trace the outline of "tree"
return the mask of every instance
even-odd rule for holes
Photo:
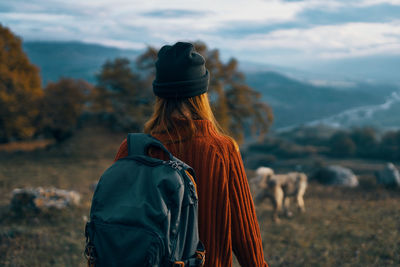
[[[367,127],[363,127],[365,128],[356,128],[351,132],[350,136],[356,147],[356,152],[358,156],[365,157],[372,157],[376,156],[377,149],[378,145],[378,142],[375,130],[373,128]]]
[[[356,147],[353,141],[350,137],[349,134],[343,131],[339,131],[332,135],[332,136],[329,141],[330,146],[331,154],[335,156],[346,156],[344,157],[352,156],[354,155],[356,151]]]
[[[4,27],[0,23],[0,142],[7,142],[14,139],[24,139],[32,137],[35,133],[37,129],[36,121],[39,114],[39,110],[38,106],[43,94],[41,87],[41,81],[38,68],[29,62],[29,59],[23,51],[21,45],[21,40],[12,33],[9,29]]]
[[[112,61],[107,61],[102,67],[101,71],[97,76],[97,84],[93,93],[93,105],[92,110],[96,112],[101,113],[114,129],[129,130],[139,130],[150,115],[152,111],[151,105],[153,98],[151,88],[146,83],[147,79],[143,79],[141,75],[132,71],[129,59],[118,58]]]
[[[225,64],[221,61],[218,49],[209,50],[205,44],[201,42],[194,42],[195,50],[200,53],[206,60],[206,68],[209,70],[211,78],[209,88],[209,93],[212,107],[217,120],[224,130],[233,135],[239,142],[243,141],[245,130],[256,135],[263,136],[267,131],[273,120],[272,110],[268,105],[261,101],[261,95],[256,91],[245,83],[245,75],[238,70],[238,61],[235,59],[231,59]],[[155,70],[155,62],[157,58],[157,49],[149,47],[145,53],[138,57],[136,64],[144,77],[147,86],[151,89],[151,81],[154,80]]]
[[[49,83],[44,90],[45,94],[41,104],[41,116],[40,123],[44,133],[52,136],[59,142],[70,136],[76,128],[78,120],[82,114],[85,107],[85,104],[92,89],[92,86],[88,83],[82,80],[76,80],[69,78],[63,78],[55,83]]]
[[[400,130],[396,131],[389,131],[384,134],[381,141],[380,146],[380,154],[383,158],[391,160],[400,160]]]

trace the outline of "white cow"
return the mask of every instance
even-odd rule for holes
[[[265,167],[261,167],[256,170],[256,177],[250,180],[250,186],[254,196],[255,203],[258,204],[262,202],[266,198],[270,198],[274,207],[273,218],[274,221],[279,221],[278,213],[281,211],[283,205],[284,212],[287,216],[291,216],[291,212],[289,211],[290,197],[294,198],[298,207],[301,212],[305,211],[303,196],[304,196],[307,186],[307,178],[306,174],[299,172],[292,172],[285,174],[274,174],[274,172],[271,168]]]

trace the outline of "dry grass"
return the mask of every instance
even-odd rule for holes
[[[92,192],[91,185],[111,163],[124,135],[115,135],[103,129],[84,129],[67,142],[57,147],[53,147],[45,151],[38,151],[0,154],[0,266],[85,266],[83,255],[84,239],[83,235],[84,217],[88,216]],[[352,160],[337,162],[350,166],[361,175],[362,182],[360,188],[354,189],[327,187],[311,183],[305,196],[306,214],[297,214],[292,218],[282,218],[280,225],[271,222],[272,207],[268,201],[257,207],[258,214],[266,258],[271,266],[398,266],[400,262],[400,191],[386,189],[376,186],[371,172],[382,166],[383,162],[371,162]],[[50,211],[39,214],[28,214],[23,218],[16,217],[7,210],[11,189],[26,186],[55,186],[59,188],[76,190],[83,195],[83,206],[69,209],[62,212]],[[312,165],[312,160],[303,159],[299,162],[287,161],[280,161],[276,168],[284,172],[297,164]]]
[[[120,143],[124,136],[110,133],[99,127],[98,129],[85,129],[67,142],[56,147],[52,147],[45,151],[21,152],[11,154],[7,153],[0,154],[0,266],[85,266],[84,258],[82,253],[84,245],[84,217],[88,216],[92,192],[91,185],[99,178],[101,174],[112,162]],[[76,190],[83,195],[82,206],[78,208],[71,208],[62,212],[52,211],[40,214],[28,214],[23,218],[19,218],[10,213],[7,206],[10,200],[12,188],[25,187],[29,186],[54,186],[59,188]]]
[[[257,208],[264,245],[264,250],[271,266],[398,266],[400,262],[400,192],[389,192],[382,188],[374,190],[334,188],[327,188],[317,184],[311,183],[305,198],[307,213],[299,214],[292,218],[284,218],[279,225],[271,222],[272,209],[267,201]]]
[[[18,141],[6,143],[4,144],[0,144],[0,152],[6,152],[25,151],[31,151],[39,149],[43,149],[52,144],[56,141],[49,139],[45,139],[45,140],[25,141]]]

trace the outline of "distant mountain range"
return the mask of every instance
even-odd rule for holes
[[[95,44],[89,44],[77,42],[23,42],[23,49],[28,55],[30,60],[40,68],[43,84],[46,84],[50,81],[56,81],[62,77],[67,77],[80,78],[92,83],[96,82],[95,74],[98,73],[101,67],[107,60],[111,60],[118,57],[125,57],[131,59],[135,59],[139,55],[141,51],[133,50],[125,50],[111,47],[107,47]]]
[[[341,83],[352,82],[366,82],[385,83],[400,84],[400,55],[393,55],[389,56],[379,55],[371,56],[325,60],[321,60],[307,63],[300,66],[281,66],[266,64],[242,61],[241,62],[242,69],[247,72],[271,71],[271,70],[280,72],[290,77],[295,77],[296,79],[310,81],[323,81],[333,83],[337,82]]]
[[[275,117],[274,128],[282,128],[305,124],[317,124],[322,123],[334,126],[342,126],[347,127],[361,125],[372,125],[378,127],[400,127],[400,106],[399,87],[393,80],[389,79],[390,83],[375,82],[346,79],[341,80],[343,70],[338,72],[336,80],[334,70],[329,75],[319,74],[320,69],[314,73],[298,69],[248,62],[244,62],[240,67],[246,74],[247,83],[262,94],[264,99],[273,109]],[[23,47],[31,61],[41,69],[41,74],[44,85],[50,81],[56,81],[61,77],[82,78],[92,83],[96,81],[95,75],[106,61],[119,57],[125,57],[133,60],[143,51],[137,50],[126,50],[98,45],[75,42],[24,42]],[[397,62],[394,58],[393,65]],[[395,71],[390,68],[389,72]]]
[[[269,71],[270,72],[263,72],[247,73],[246,77],[249,85],[261,92],[265,101],[271,105],[275,114],[275,122],[274,126],[278,128],[294,126],[301,124],[314,123],[312,124],[324,123],[335,127],[342,126],[346,127],[360,125],[372,125],[378,127],[400,127],[400,113],[391,113],[400,103],[396,100],[391,104],[390,108],[378,108],[394,96],[400,90],[397,85],[385,84],[361,83],[354,83],[354,85],[345,87],[319,86],[289,78],[281,74]],[[362,117],[363,119],[357,120],[351,113],[345,114],[350,110],[375,110],[368,115]],[[378,114],[386,119],[384,123],[382,118],[374,118]],[[343,114],[337,118],[337,114]]]

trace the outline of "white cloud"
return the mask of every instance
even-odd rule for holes
[[[53,23],[55,22],[62,23],[66,20],[72,20],[74,16],[63,14],[39,13],[17,12],[1,13],[0,11],[0,16],[2,20],[19,21],[24,21],[32,23],[38,22],[41,23]]]
[[[400,21],[395,21],[391,23],[350,23],[338,25],[319,26],[307,29],[297,29],[279,30],[266,34],[258,34],[250,35],[243,39],[237,40],[233,49],[239,50],[248,49],[258,50],[267,49],[290,49],[297,50],[302,53],[306,53],[310,56],[324,58],[333,58],[350,57],[389,53],[400,54]]]
[[[275,50],[277,55],[282,49],[291,50],[303,57],[322,58],[353,57],[381,53],[399,54],[400,21],[388,23],[353,23],[316,26],[304,29],[299,21],[299,14],[307,9],[320,10],[337,10],[349,7],[358,7],[378,5],[384,3],[400,6],[400,0],[361,0],[357,1],[327,0],[292,1],[272,0],[209,0],[181,1],[103,0],[34,0],[30,1],[14,0],[1,5],[8,5],[11,11],[0,13],[1,23],[9,27],[26,40],[77,40],[124,48],[142,48],[147,44],[159,46],[166,42],[172,43],[178,40],[202,40],[211,46],[246,57],[246,53],[251,53]],[[298,28],[280,29],[267,33],[261,31],[254,33],[241,33],[236,38],[223,32],[226,28],[234,32],[236,25],[250,27],[254,25],[260,28],[288,22],[298,26]],[[292,60],[288,56],[285,60]]]
[[[400,5],[400,0],[363,0],[358,4],[361,6],[367,6],[383,4],[398,5]]]

